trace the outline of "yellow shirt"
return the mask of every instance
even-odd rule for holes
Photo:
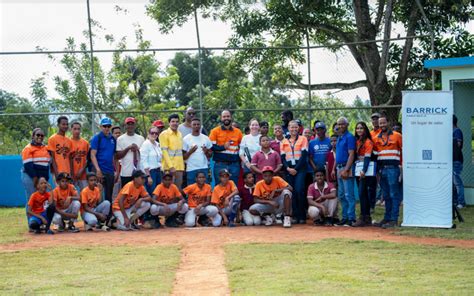
[[[162,170],[166,171],[173,167],[179,171],[184,171],[184,162],[182,148],[183,150],[183,142],[181,133],[178,131],[174,132],[169,128],[162,132],[159,137],[159,140],[162,152]]]

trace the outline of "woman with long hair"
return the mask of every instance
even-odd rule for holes
[[[161,172],[160,172],[162,157],[162,152],[159,144],[157,139],[159,134],[158,127],[153,126],[149,129],[147,138],[142,145],[140,149],[140,153],[141,163],[143,166],[145,172],[148,177],[145,183],[146,190],[151,196],[153,191],[160,182],[161,184]]]
[[[359,191],[360,209],[360,215],[356,222],[351,225],[354,227],[370,226],[372,224],[372,220],[370,212],[370,206],[369,189],[372,184],[376,182],[376,176],[366,176],[366,175],[372,155],[374,146],[369,129],[365,122],[358,122],[355,129],[356,145],[356,162],[363,162],[363,167],[359,176],[356,177]]]

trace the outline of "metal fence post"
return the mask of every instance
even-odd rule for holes
[[[202,83],[202,72],[201,65],[202,61],[201,48],[200,37],[198,21],[196,2],[194,2],[194,10],[195,22],[196,32],[198,47],[198,73],[199,85],[199,89],[200,119],[202,124],[203,122],[203,110],[202,91],[203,86]]]
[[[95,91],[95,86],[94,67],[93,46],[93,42],[91,24],[90,9],[90,5],[89,0],[87,0],[87,5],[88,25],[89,31],[90,53],[91,73],[90,77],[91,91],[91,97],[90,95],[92,108],[91,119],[91,125],[92,133],[95,134],[95,130],[96,130],[94,118],[95,112],[95,101],[94,103],[95,97],[94,99]]]

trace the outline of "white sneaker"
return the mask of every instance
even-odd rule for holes
[[[92,231],[93,229],[93,227],[87,224],[84,224],[84,228],[86,232],[88,231]]]
[[[111,230],[110,229],[108,226],[104,225],[102,225],[101,229],[100,227],[101,230],[106,232]]]
[[[275,218],[276,224],[280,225],[284,223],[283,222],[282,215],[280,214],[278,215],[276,215]]]
[[[125,231],[129,231],[131,229],[121,224],[118,224],[116,227],[117,230]]]
[[[463,205],[459,204],[457,205],[457,209],[462,209],[465,207]]]
[[[270,215],[266,215],[268,216],[265,216],[265,226],[271,226],[273,223],[273,219]]]
[[[283,223],[283,227],[287,228],[291,227],[291,220],[290,216],[285,216],[284,219]]]

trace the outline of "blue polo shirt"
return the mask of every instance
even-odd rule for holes
[[[317,167],[323,167],[326,165],[327,155],[330,150],[331,152],[331,147],[330,138],[325,137],[322,141],[318,138],[313,139],[309,143],[309,154],[311,158],[312,156],[313,161]]]
[[[104,173],[110,174],[114,174],[114,166],[113,162],[114,158],[114,154],[116,149],[116,141],[110,132],[108,136],[105,136],[103,132],[101,132],[92,137],[90,144],[90,149],[97,150],[96,156],[100,170]]]
[[[336,147],[336,164],[346,164],[348,160],[349,156],[349,150],[356,150],[356,141],[355,137],[349,132],[347,130],[344,134],[338,137]]]

